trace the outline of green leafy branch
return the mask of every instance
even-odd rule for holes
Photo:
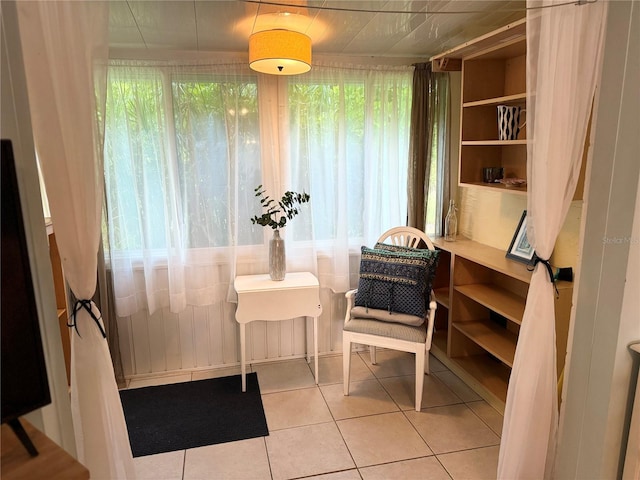
[[[297,206],[310,201],[310,195],[305,192],[301,193],[287,191],[278,202],[266,195],[266,191],[261,184],[254,189],[256,197],[259,197],[261,206],[265,211],[260,217],[256,215],[250,219],[253,224],[257,224],[263,226],[268,226],[275,230],[286,226],[288,220],[293,219],[300,211]]]

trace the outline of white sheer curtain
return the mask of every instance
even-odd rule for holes
[[[338,292],[349,290],[349,254],[364,244],[372,246],[381,233],[391,227],[405,224],[407,212],[406,190],[407,184],[411,90],[413,67],[359,67],[355,65],[315,65],[310,73],[288,79],[288,147],[290,184],[312,191],[312,215],[293,225],[295,238],[313,239],[318,258],[318,272],[321,284]]]
[[[599,78],[607,8],[606,2],[601,1],[594,4],[560,6],[527,11],[527,54],[528,176],[529,182],[527,235],[538,256],[545,261],[549,259],[573,197],[579,175],[588,123],[597,82]],[[555,456],[558,415],[554,299],[555,292],[544,264],[538,262],[532,277],[508,390],[498,468],[498,479],[539,479],[552,477]],[[528,6],[552,5],[551,0],[528,2]]]
[[[102,134],[98,125],[104,105],[108,28],[108,4],[104,2],[17,2],[35,146],[41,163],[65,276],[73,293],[83,302],[74,319],[76,330],[72,336],[71,381],[71,403],[78,458],[89,470],[93,479],[134,478],[135,472],[124,418],[100,313],[90,300],[96,289],[97,255],[100,237],[102,190]]]
[[[109,69],[105,158],[105,170],[109,245],[117,312],[121,317],[147,307],[151,313],[165,306],[178,313],[188,305],[206,305],[225,300],[229,286],[230,264],[237,246],[250,258],[249,245],[262,244],[262,232],[251,226],[249,219],[256,203],[253,190],[261,182],[260,145],[256,79],[245,64],[218,66],[181,66],[143,62],[112,62]]]
[[[269,229],[250,224],[250,218],[260,210],[253,190],[262,183],[271,197],[278,199],[287,190],[311,193],[311,201],[285,230],[288,271],[308,270],[318,274],[322,286],[345,292],[349,286],[349,251],[358,253],[360,244],[374,242],[381,231],[406,221],[406,184],[411,68],[315,67],[309,74],[289,78],[254,74],[244,62],[216,65],[205,59],[185,66],[166,62],[112,61],[109,71],[105,160],[109,247],[118,316],[130,315],[145,307],[152,311],[167,306],[176,313],[188,305],[206,305],[234,298],[232,284],[235,274],[266,273]]]

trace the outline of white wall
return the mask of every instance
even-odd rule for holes
[[[626,345],[640,338],[640,322],[639,235],[640,209],[638,201],[640,175],[638,121],[640,103],[640,3],[626,1],[610,2],[601,88],[597,105],[594,145],[584,212],[584,241],[577,281],[578,287],[572,327],[573,337],[570,342],[562,406],[556,472],[556,478],[619,478],[623,464],[628,424],[630,420],[629,397],[633,361]]]

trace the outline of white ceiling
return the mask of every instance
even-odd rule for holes
[[[301,31],[312,38],[313,54],[361,56],[429,57],[524,17],[525,0],[274,0],[274,2],[297,6],[281,6],[253,0],[110,0],[110,47],[228,52],[248,52],[248,36],[256,31],[277,27]]]

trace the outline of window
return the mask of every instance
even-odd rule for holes
[[[299,215],[286,230],[288,263],[298,269],[316,271],[323,285],[344,292],[349,286],[349,255],[365,244],[372,244],[381,232],[406,220],[407,158],[412,69],[364,69],[316,68],[308,75],[285,78],[258,78],[243,65],[186,67],[116,61],[109,69],[105,138],[105,168],[108,252],[111,260],[118,315],[129,315],[146,305],[150,311],[168,304],[174,312],[189,304],[206,305],[226,297],[238,264],[245,271],[260,270],[271,232],[251,224],[250,218],[261,211],[253,189],[263,183],[272,198],[278,198],[286,189],[312,194],[308,214]]]
[[[231,229],[234,198],[237,192],[239,201],[238,209],[246,219],[253,208],[253,186],[260,184],[260,145],[257,104],[257,87],[254,79],[239,81],[192,76],[172,77],[172,87],[178,179],[187,247],[192,248],[229,246],[232,241]],[[238,244],[243,245],[261,243],[262,239],[248,221],[238,223]],[[232,181],[237,175],[239,182]],[[236,187],[242,191],[235,192]]]
[[[260,183],[260,144],[257,105],[257,89],[255,78],[228,78],[203,74],[174,74],[161,69],[136,69],[112,67],[109,76],[105,160],[110,246],[112,252],[176,247],[197,248],[233,246],[234,238],[240,246],[261,243],[263,235],[246,221],[237,223],[238,233],[234,233],[236,208],[240,217],[248,219],[254,208],[253,187]]]
[[[406,200],[408,133],[411,99],[410,73],[404,72],[375,72],[356,70],[327,69],[319,73],[290,78],[288,90],[288,132],[291,157],[291,172],[294,184],[307,177],[315,198],[321,197],[322,202],[312,201],[315,240],[332,240],[346,234],[352,247],[360,248],[372,231],[376,237],[386,229],[403,223],[406,216]]]
[[[338,234],[339,223],[334,214],[347,204],[349,238],[363,238],[363,180],[365,147],[364,142],[364,85],[355,83],[343,85],[314,83],[306,84],[294,83],[295,79],[289,86],[289,114],[291,151],[295,152],[292,168],[293,176],[300,182],[309,177],[312,192],[328,192],[322,195],[324,201],[312,203],[316,239],[322,240],[334,239]],[[339,190],[344,187],[344,200]]]

